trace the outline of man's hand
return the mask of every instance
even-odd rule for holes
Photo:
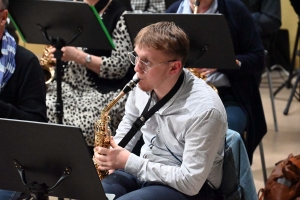
[[[129,151],[117,145],[113,139],[113,137],[111,137],[111,141],[110,143],[112,148],[108,149],[101,147],[95,147],[94,150],[94,160],[98,165],[100,170],[107,170],[120,169],[124,169],[130,153]]]

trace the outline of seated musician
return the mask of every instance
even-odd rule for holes
[[[220,98],[212,88],[204,81],[195,77],[191,72],[183,68],[187,59],[189,48],[189,40],[184,31],[171,22],[160,22],[148,26],[142,29],[135,38],[134,51],[128,53],[130,61],[135,65],[136,76],[140,79],[137,87],[130,92],[126,103],[125,114],[118,128],[115,136],[110,140],[111,148],[95,147],[94,160],[100,170],[115,170],[101,181],[106,193],[116,194],[116,198],[124,200],[141,199],[210,199],[214,194],[214,188],[219,188],[222,178],[222,167],[227,121],[226,112]],[[118,145],[130,129],[135,120],[145,111],[147,116],[147,111],[164,101],[166,101],[147,121],[124,148]],[[142,147],[139,157],[130,152],[141,137],[145,143]]]
[[[62,78],[62,85],[63,117],[63,124],[80,127],[82,131],[87,143],[91,148],[91,155],[93,154],[94,136],[94,123],[99,118],[101,111],[106,104],[112,100],[132,77],[134,73],[133,68],[127,57],[127,52],[132,50],[132,44],[124,20],[123,14],[126,13],[125,8],[118,0],[84,0],[87,4],[95,6],[109,34],[111,35],[116,48],[113,50],[83,49],[67,46],[62,48],[63,54],[61,60],[67,62],[64,68],[64,74]],[[49,85],[46,98],[48,119],[50,123],[57,123],[56,104],[57,96],[56,85],[56,81],[52,81]],[[111,126],[113,134],[124,114],[126,97],[123,97],[111,111]],[[55,48],[49,48],[50,54],[55,62],[54,56]]]
[[[259,35],[251,15],[249,11],[242,1],[230,0],[199,0],[200,5],[195,9],[195,0],[179,0],[170,6],[166,12],[183,14],[194,13],[208,14],[219,13],[224,15],[227,20],[232,40],[237,62],[240,67],[239,70],[212,69],[206,66],[205,68],[198,68],[198,71],[207,77],[206,81],[217,87],[221,99],[225,107],[228,120],[228,128],[239,132],[244,140],[250,162],[251,164],[254,151],[267,131],[266,122],[257,79],[257,74],[261,74],[264,68],[264,49]],[[246,136],[243,134],[246,130]]]
[[[164,13],[166,9],[165,0],[130,0],[129,3],[130,3],[130,7],[132,11],[138,13],[142,12],[149,13]]]
[[[39,64],[37,57],[31,52],[23,47],[18,45],[14,38],[8,32],[5,27],[8,19],[8,0],[0,0],[0,16],[1,20],[0,25],[0,41],[1,45],[0,66],[0,118],[45,122],[47,121],[46,114],[46,106],[45,101],[46,91],[43,72]],[[13,191],[2,190],[0,187],[0,200],[15,200],[19,197],[21,193]],[[0,132],[3,131],[0,127]],[[9,148],[4,151],[9,151]]]

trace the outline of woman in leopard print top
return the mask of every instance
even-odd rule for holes
[[[92,147],[94,144],[94,124],[99,117],[102,109],[118,94],[125,85],[133,76],[133,69],[127,57],[127,52],[133,50],[132,45],[125,23],[123,15],[126,13],[125,8],[118,0],[96,0],[96,5],[94,0],[84,0],[91,5],[94,5],[103,21],[115,44],[115,50],[109,50],[81,49],[73,47],[63,47],[63,52],[62,61],[68,61],[64,68],[62,80],[63,119],[63,124],[80,127],[88,145]],[[47,114],[49,123],[56,123],[57,117],[55,113],[56,109],[55,105],[57,96],[56,89],[56,82],[52,82],[48,88],[46,101],[47,105]],[[110,111],[111,121],[110,125],[113,135],[122,118],[127,97],[124,96]],[[86,58],[89,53],[91,56],[91,62],[87,63]],[[56,51],[53,47],[52,52]]]

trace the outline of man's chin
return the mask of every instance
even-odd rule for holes
[[[139,82],[137,86],[140,87],[138,88],[145,92],[148,92],[152,90],[150,89],[149,88],[144,86],[140,83]]]

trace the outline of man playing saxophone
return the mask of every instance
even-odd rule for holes
[[[224,107],[217,93],[201,79],[196,78],[190,71],[183,68],[188,56],[189,40],[186,34],[172,22],[160,22],[148,26],[142,29],[135,38],[134,52],[128,52],[129,59],[135,66],[136,75],[140,80],[137,85],[129,94],[125,108],[125,114],[118,128],[115,137],[110,139],[111,148],[95,147],[94,160],[101,170],[115,170],[101,181],[105,192],[115,194],[117,199],[187,199],[210,199],[214,194],[213,188],[219,188],[222,178],[222,168],[225,139],[225,134],[227,130],[227,119]],[[175,92],[164,105],[149,118],[124,148],[118,145],[132,127],[135,120],[142,114],[150,110],[166,98],[171,92]],[[141,136],[145,143],[142,147],[139,156],[131,152]]]

